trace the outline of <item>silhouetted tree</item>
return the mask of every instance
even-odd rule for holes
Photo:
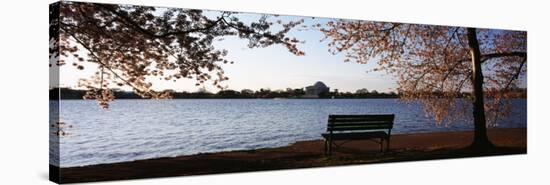
[[[217,93],[217,94],[219,98],[238,98],[240,97],[240,93],[238,91],[230,90],[222,90]]]
[[[466,117],[467,109],[458,102],[455,97],[460,97],[463,91],[471,91],[475,132],[474,140],[471,146],[476,149],[482,149],[492,145],[487,137],[486,130],[487,125],[495,122],[497,117],[507,113],[500,98],[510,98],[507,89],[517,87],[517,79],[525,74],[527,57],[526,49],[527,35],[524,31],[495,30],[458,27],[411,24],[347,20],[330,21],[325,25],[316,25],[330,41],[329,45],[331,53],[345,52],[346,61],[355,61],[359,63],[366,63],[370,60],[377,60],[378,66],[373,71],[383,70],[397,77],[401,97],[407,100],[419,100],[423,102],[425,110],[439,122],[445,119],[449,120]],[[484,90],[497,89],[498,94],[493,95],[494,101],[484,101]]]
[[[90,89],[84,98],[97,99],[99,104],[106,108],[114,96],[109,88],[109,84],[114,84],[131,87],[135,93],[145,98],[166,98],[170,95],[168,91],[158,92],[151,89],[152,84],[146,80],[150,78],[158,78],[164,80],[193,79],[197,81],[197,87],[208,81],[221,89],[225,88],[219,83],[228,80],[220,64],[233,63],[225,58],[227,50],[214,48],[213,42],[228,36],[235,36],[247,40],[249,48],[266,47],[277,44],[282,45],[295,55],[305,54],[297,48],[298,39],[286,37],[289,30],[303,21],[280,22],[268,21],[268,16],[263,16],[258,20],[248,24],[242,21],[232,12],[215,12],[207,17],[201,10],[174,8],[159,8],[143,6],[104,4],[62,1],[50,7],[50,57],[52,62],[59,66],[63,65],[70,60],[76,61],[72,65],[79,69],[85,69],[82,63],[87,62],[97,64],[97,72],[93,77],[80,81],[78,85]]]
[[[298,89],[293,89],[293,96],[297,97],[301,97],[301,96],[305,95],[305,90],[302,88],[296,88]]]
[[[365,88],[360,89],[356,90],[356,94],[367,94],[370,92]]]
[[[242,89],[241,92],[242,95],[247,96],[253,96],[254,95],[254,91],[249,89]]]

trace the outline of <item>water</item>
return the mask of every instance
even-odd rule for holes
[[[142,159],[196,154],[201,153],[285,146],[297,141],[319,139],[321,134],[326,128],[328,114],[369,114],[392,113],[396,115],[395,124],[391,134],[446,131],[473,130],[471,123],[436,124],[431,118],[426,117],[420,104],[406,104],[396,99],[287,99],[280,100],[263,99],[233,99],[181,100],[117,100],[112,102],[109,109],[101,109],[93,100],[62,100],[60,104],[59,119],[73,127],[65,129],[70,135],[59,139],[61,160],[57,162],[55,149],[51,153],[50,163],[66,167],[137,160]],[[526,127],[526,99],[513,100],[512,114],[500,121],[498,126],[507,128]]]

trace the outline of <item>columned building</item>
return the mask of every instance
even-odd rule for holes
[[[319,95],[324,93],[328,93],[330,89],[330,88],[326,86],[323,82],[319,81],[314,84],[315,85],[305,87],[305,95],[302,97],[307,98],[319,98]]]

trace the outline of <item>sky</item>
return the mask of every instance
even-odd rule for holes
[[[354,92],[358,89],[366,88],[370,90],[376,90],[380,92],[387,92],[394,91],[397,86],[393,77],[383,72],[366,72],[374,67],[374,61],[364,64],[360,64],[352,62],[344,62],[343,55],[334,55],[328,52],[328,41],[321,42],[324,36],[319,30],[303,30],[294,29],[288,33],[290,37],[294,37],[306,42],[297,46],[305,52],[305,56],[296,56],[289,52],[283,45],[273,45],[266,48],[247,48],[247,41],[234,37],[228,37],[223,40],[213,43],[216,48],[229,50],[226,58],[234,62],[234,64],[221,64],[226,74],[230,79],[222,83],[229,89],[236,90],[248,89],[257,90],[261,89],[282,90],[288,88],[303,88],[311,85],[320,80],[332,89],[337,89],[341,92]],[[65,87],[77,88],[78,79],[91,77],[97,68],[92,64],[85,65],[85,70],[78,70],[71,66],[72,61],[66,59],[68,65],[62,66],[60,76],[60,86]],[[192,79],[184,79],[176,82],[150,79],[155,90],[172,89],[176,91],[183,91],[194,92],[203,87],[212,93],[220,90],[207,83],[203,86],[195,86],[196,81]],[[272,20],[280,19],[284,21],[293,20],[304,18],[306,25],[325,22],[329,19],[312,18],[292,16],[271,17]],[[261,14],[242,13],[237,15],[244,22],[258,20]],[[216,11],[204,13],[206,14],[217,15]],[[130,90],[127,86],[124,90]]]

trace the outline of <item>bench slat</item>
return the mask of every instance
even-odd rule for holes
[[[332,123],[349,122],[359,122],[359,123],[363,122],[367,123],[372,122],[391,122],[394,120],[387,120],[371,119],[347,119],[331,120],[329,119],[328,123]]]
[[[340,122],[328,123],[328,126],[351,126],[368,125],[393,125],[393,122],[387,121],[372,121],[370,122]]]
[[[390,114],[382,114],[380,115],[329,115],[329,120],[336,120],[334,121],[343,120],[357,119],[372,120],[389,121],[393,121],[395,116],[396,115]]]
[[[381,138],[385,138],[390,136],[385,132],[381,131],[376,131],[378,132],[373,132],[353,133],[342,133],[334,134],[333,132],[332,136],[328,133],[321,134],[323,135],[321,136],[327,139],[330,137],[332,137],[331,139],[336,140],[345,140],[364,139]]]
[[[350,125],[352,126],[341,126],[331,127],[327,127],[327,131],[344,131],[348,129],[359,130],[369,130],[386,129],[391,129],[394,127],[391,125],[364,125],[356,126]]]
[[[346,131],[363,130],[372,130],[383,129],[387,129],[391,128],[390,126],[386,125],[376,125],[372,126],[355,126],[337,127],[332,127],[327,128],[327,131]]]
[[[346,115],[342,114],[332,114],[328,116],[331,117],[338,118],[355,117],[393,117],[396,115],[392,114],[350,114]]]

